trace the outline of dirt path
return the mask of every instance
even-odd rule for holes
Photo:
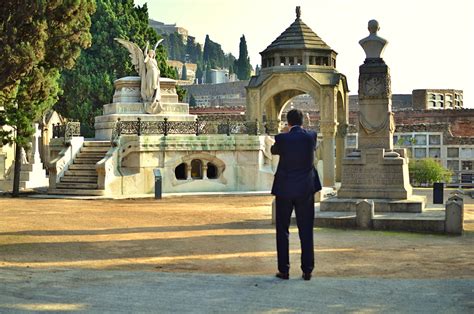
[[[276,267],[275,239],[270,210],[271,197],[186,197],[166,198],[160,201],[150,199],[130,200],[52,200],[25,198],[18,199],[0,198],[0,268],[11,267],[48,268],[73,268],[183,272],[246,274],[274,274]],[[468,204],[465,208],[465,235],[457,237],[388,232],[353,231],[329,229],[315,229],[316,263],[316,275],[336,277],[435,278],[474,278],[474,204]],[[292,274],[299,275],[299,243],[296,231],[293,227],[291,241]]]

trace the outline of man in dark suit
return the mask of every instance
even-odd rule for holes
[[[301,268],[303,272],[303,279],[310,280],[314,265],[313,231],[314,215],[314,193],[321,191],[321,184],[316,170],[313,163],[316,146],[317,136],[315,132],[306,130],[301,127],[303,123],[303,114],[301,110],[293,109],[287,113],[287,120],[289,129],[288,133],[281,133],[275,136],[275,142],[271,149],[272,154],[279,155],[280,157],[272,188],[272,194],[276,196],[276,230],[278,265],[277,277],[283,279],[289,279],[289,229],[292,211],[295,209],[297,223],[301,245]]]

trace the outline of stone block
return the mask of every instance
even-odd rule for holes
[[[363,229],[371,229],[372,227],[372,222],[374,215],[374,202],[372,201],[366,200],[362,200],[356,204],[356,224],[358,228]]]
[[[445,223],[445,232],[449,234],[462,235],[463,229],[464,208],[463,203],[450,198],[446,204]]]

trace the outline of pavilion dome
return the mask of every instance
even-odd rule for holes
[[[294,22],[269,45],[265,50],[260,53],[262,57],[262,67],[265,68],[277,66],[298,65],[310,65],[327,66],[335,68],[336,58],[337,53],[327,44],[308,26],[302,20],[300,7],[296,7],[296,18]]]

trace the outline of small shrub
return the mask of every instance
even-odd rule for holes
[[[427,158],[427,159],[414,160],[410,160],[409,167],[410,181],[417,185],[425,184],[431,186],[435,182],[450,182],[452,174],[452,172],[441,165],[434,159]]]

